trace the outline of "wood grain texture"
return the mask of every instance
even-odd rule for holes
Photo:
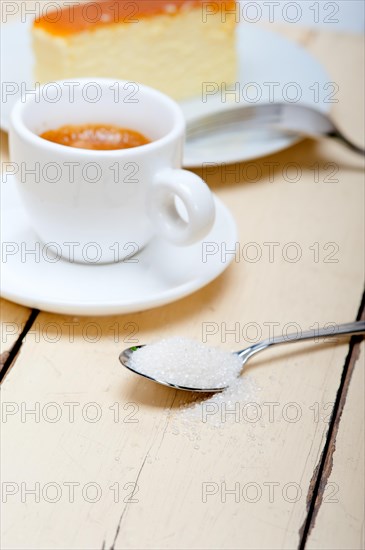
[[[0,349],[0,354],[8,354],[16,342],[24,327],[30,315],[30,310],[27,308],[9,301],[2,299],[0,301],[0,322],[1,326],[0,335],[1,340]]]
[[[348,548],[361,550],[365,547],[364,530],[364,519],[365,515],[364,502],[365,479],[364,426],[365,409],[364,404],[364,343],[355,350],[351,370],[351,376],[346,387],[345,397],[342,404],[341,416],[331,446],[329,459],[326,464],[325,475],[326,482],[323,486],[323,490],[313,526],[308,538],[306,548],[310,550],[334,550]]]
[[[248,365],[250,412],[242,401],[224,404],[240,415],[229,415],[219,430],[201,421],[183,422],[182,408],[190,397],[137,378],[119,366],[118,353],[126,346],[176,334],[201,339],[209,327],[217,331],[206,338],[207,343],[229,349],[242,348],[246,339],[269,336],[269,327],[275,327],[275,333],[354,319],[361,301],[364,263],[362,161],[333,143],[305,141],[285,152],[250,164],[216,168],[215,173],[205,174],[212,188],[232,211],[239,226],[239,256],[223,276],[200,292],[169,306],[134,315],[105,318],[77,318],[41,313],[3,385],[3,481],[9,494],[3,506],[3,546],[8,549],[247,549],[291,549],[299,546],[299,531],[307,513],[306,497],[325,442],[332,405],[336,397],[348,349],[347,341],[308,343],[267,352]],[[346,430],[353,415],[344,411],[344,431],[339,433],[332,476],[341,487],[337,506],[320,509],[309,545],[329,549],[334,539],[327,526],[338,522],[338,548],[345,548],[360,535],[356,500],[350,494],[358,479],[360,450],[346,454],[346,445],[359,437],[360,424]],[[361,38],[338,39],[336,35],[311,35],[306,46],[323,61],[344,92],[335,114],[348,132],[361,138],[360,118],[363,113],[363,79],[358,71],[347,72],[346,59],[360,59]],[[298,182],[287,182],[288,162],[299,165],[302,172]],[[359,412],[357,388],[351,385],[347,403]],[[346,455],[355,460],[346,482]],[[255,182],[250,169],[259,170],[260,176]],[[345,509],[348,522],[337,521]],[[257,261],[251,261],[257,251],[262,255]],[[268,243],[275,244],[272,258]],[[298,261],[292,261],[297,250]]]
[[[19,337],[30,315],[30,309],[6,300],[0,299],[0,337],[1,339],[0,350],[3,360],[10,351]]]

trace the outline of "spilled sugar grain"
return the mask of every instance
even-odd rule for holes
[[[167,430],[171,435],[188,439],[194,450],[206,455],[210,453],[216,446],[216,436],[232,445],[244,435],[247,445],[261,446],[256,440],[257,417],[256,419],[258,405],[257,400],[257,394],[261,389],[250,375],[242,375],[229,387],[222,392],[213,394],[193,394],[193,399],[183,402],[177,410],[167,413]]]
[[[179,423],[181,434],[188,431],[193,434],[195,430],[200,428],[202,424],[214,428],[223,428],[227,425],[242,422],[242,417],[248,417],[255,414],[255,407],[257,398],[257,394],[261,389],[257,385],[252,377],[247,375],[241,375],[224,391],[207,396],[202,399],[198,394],[195,402],[187,404],[181,407],[177,415],[173,416],[172,429],[177,433]]]
[[[139,349],[133,353],[131,365],[137,371],[160,380],[186,387],[210,388],[221,387],[227,387],[224,391],[211,394],[186,394],[179,392],[182,405],[177,410],[168,412],[170,426],[169,431],[174,435],[185,435],[199,448],[199,430],[202,424],[215,429],[222,429],[228,424],[239,421],[242,413],[249,414],[250,405],[254,403],[256,394],[259,390],[251,376],[241,375],[242,363],[238,356],[220,349],[212,348],[195,341],[179,337],[162,340]]]

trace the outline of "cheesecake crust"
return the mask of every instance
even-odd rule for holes
[[[174,16],[185,10],[195,9],[207,4],[207,0],[103,0],[99,1],[72,5],[64,9],[48,13],[35,20],[34,27],[42,30],[52,35],[61,37],[73,35],[85,31],[92,31],[109,25],[118,24],[138,23],[139,19],[143,19],[160,15],[167,15]],[[218,13],[222,10],[233,11],[236,5],[235,0],[216,0],[210,3],[216,7]]]

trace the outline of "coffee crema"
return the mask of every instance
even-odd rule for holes
[[[113,125],[95,124],[86,124],[82,125],[66,125],[54,130],[49,130],[39,135],[44,139],[58,144],[76,148],[95,150],[116,150],[133,148],[148,144],[150,140],[140,133],[130,129],[118,127]]]

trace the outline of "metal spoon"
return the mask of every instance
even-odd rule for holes
[[[365,150],[352,142],[341,132],[329,116],[314,108],[305,105],[289,103],[271,103],[267,104],[245,105],[216,112],[193,120],[187,126],[187,140],[191,141],[202,136],[230,128],[239,128],[244,130],[257,129],[261,127],[275,128],[281,132],[288,132],[316,139],[324,137],[331,137],[340,141],[354,152],[364,155]]]
[[[295,334],[283,336],[279,336],[274,338],[268,339],[240,351],[235,352],[242,360],[242,368],[251,357],[257,353],[274,345],[288,343],[297,342],[303,340],[314,339],[323,337],[332,338],[341,335],[353,335],[365,333],[365,321],[359,321],[351,323],[336,325],[334,330],[333,326],[326,328],[322,328],[317,331],[310,331],[304,332],[300,335]],[[223,391],[227,387],[207,388],[198,388],[186,387],[171,383],[163,380],[159,380],[153,377],[137,371],[131,365],[130,359],[135,350],[145,346],[139,345],[124,350],[119,357],[120,362],[128,369],[137,374],[160,384],[177,389],[187,391],[208,393],[219,392]]]

